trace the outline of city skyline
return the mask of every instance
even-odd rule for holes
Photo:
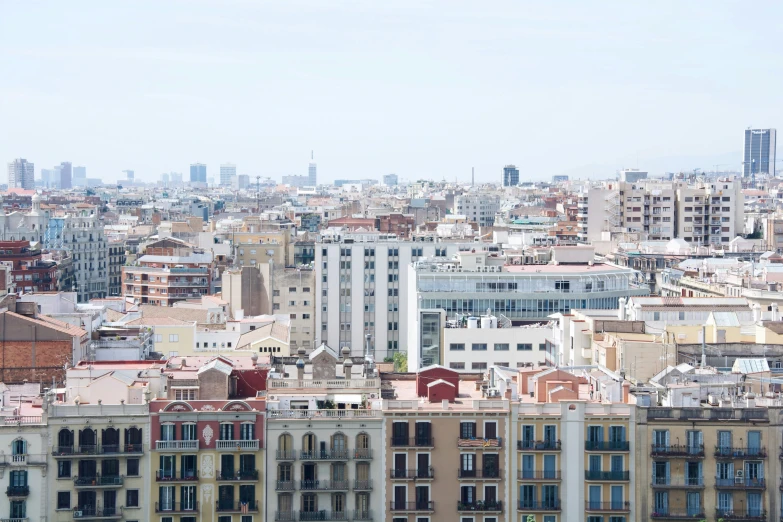
[[[781,5],[761,2],[753,11],[721,3],[705,9],[673,2],[649,7],[611,4],[527,7],[508,2],[485,8],[462,2],[371,4],[355,10],[352,3],[309,4],[191,3],[184,15],[179,2],[161,5],[141,2],[129,6],[95,3],[86,16],[53,2],[45,11],[20,2],[7,5],[0,23],[0,71],[15,71],[1,89],[0,118],[16,123],[0,131],[0,158],[7,162],[22,156],[40,165],[57,165],[65,157],[88,167],[95,177],[110,178],[131,167],[140,180],[152,181],[165,172],[181,172],[194,160],[216,167],[229,160],[250,176],[306,175],[310,149],[318,151],[319,179],[378,177],[394,171],[403,179],[421,178],[470,180],[472,166],[478,178],[498,179],[501,165],[513,163],[534,180],[560,174],[603,177],[628,166],[651,171],[702,168],[729,162],[741,168],[740,129],[776,127],[782,114],[775,90],[774,30],[758,30],[757,19],[780,20]],[[745,78],[764,69],[768,82],[748,82]],[[155,84],[127,80],[146,77],[154,70]],[[46,121],[69,122],[66,134]],[[57,30],[64,23],[74,29],[64,36]],[[28,27],[37,27],[36,38],[29,38]],[[128,34],[126,26],[145,28]],[[379,170],[368,174],[368,164]]]

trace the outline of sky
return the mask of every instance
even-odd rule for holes
[[[288,174],[305,174],[313,150],[320,180],[375,178],[393,172],[405,180],[424,178],[469,180],[474,166],[477,180],[500,181],[503,164],[516,163],[524,180],[543,180],[564,172],[574,177],[609,177],[619,168],[636,167],[655,173],[696,169],[740,170],[743,129],[775,127],[782,123],[783,61],[780,57],[783,28],[783,2],[678,1],[637,2],[593,0],[547,2],[505,1],[346,1],[180,0],[119,2],[114,1],[0,1],[0,163],[23,157],[35,163],[36,174],[65,160],[87,167],[87,176],[113,181],[131,168],[141,180],[156,181],[164,171],[188,173],[189,163],[207,163],[209,176],[219,177],[220,163],[235,163],[239,174],[279,177]]]

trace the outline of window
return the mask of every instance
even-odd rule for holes
[[[532,343],[518,343],[517,346],[517,350],[520,351],[532,351]]]
[[[305,293],[309,293],[311,291],[310,288],[311,287],[303,287],[302,291]]]
[[[280,295],[280,291],[278,290],[273,290],[273,296],[277,297],[278,296]]]
[[[169,337],[169,342],[177,342],[179,341],[178,334],[170,334]]]
[[[449,365],[450,369],[459,370],[464,370],[465,368],[465,363],[463,362],[451,362]]]
[[[57,494],[57,509],[71,509],[70,495],[70,491],[58,491]]]
[[[538,348],[539,351],[546,351],[547,349],[547,344],[545,343],[539,343]]]
[[[159,343],[162,342],[162,334],[155,334],[155,342]]]
[[[289,293],[295,293],[296,291],[296,287],[289,287]]]
[[[451,343],[450,346],[450,351],[464,351],[465,349],[465,344],[463,343]]]
[[[471,363],[471,369],[476,370],[486,370],[487,368],[487,363],[485,362],[473,362],[475,363]]]
[[[495,343],[494,346],[494,350],[497,351],[509,351],[510,347],[509,343]]]
[[[302,314],[302,319],[310,319],[310,314]]]
[[[128,458],[126,465],[126,476],[139,476],[140,463],[140,459],[136,458]]]
[[[472,351],[487,351],[487,344],[485,343],[473,343],[472,346]]]
[[[125,507],[139,507],[139,490],[126,490],[126,502]]]
[[[296,301],[289,301],[288,304],[290,306],[296,306]]]
[[[71,461],[58,461],[58,478],[71,478]]]

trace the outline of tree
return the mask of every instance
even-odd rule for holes
[[[395,372],[407,372],[408,370],[407,357],[407,353],[397,352],[393,354],[394,368]]]

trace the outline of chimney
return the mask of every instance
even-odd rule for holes
[[[620,297],[618,302],[619,304],[618,312],[618,316],[619,320],[624,321],[625,321],[627,317],[626,300],[624,297]]]
[[[628,381],[624,381],[622,384],[622,402],[626,404],[629,402],[630,389],[631,385]]]
[[[347,345],[342,348],[343,364],[344,376],[345,380],[351,380],[351,375],[353,363],[350,357],[350,349]]]
[[[301,381],[304,380],[304,376],[305,362],[304,360],[305,350],[304,348],[299,348],[297,354],[298,352],[298,359],[296,363],[297,373],[297,379]]]

